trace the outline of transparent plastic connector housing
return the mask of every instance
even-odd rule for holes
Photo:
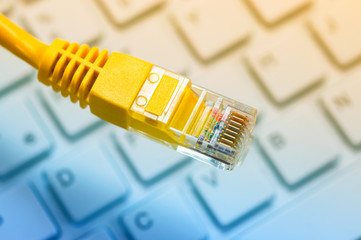
[[[215,166],[225,170],[231,170],[237,165],[241,164],[246,156],[253,140],[252,134],[256,119],[257,113],[256,109],[193,84],[188,78],[168,71],[158,66],[153,66],[151,71],[141,89],[131,109],[132,121],[129,130],[139,133],[173,148],[177,151],[199,160]],[[139,122],[146,122],[145,127]]]

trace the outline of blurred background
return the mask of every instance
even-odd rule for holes
[[[46,43],[50,43],[56,38],[82,43],[132,55],[186,76],[199,85],[256,108],[259,112],[254,144],[243,165],[230,172],[225,172],[191,159],[97,119],[85,110],[39,83],[34,70],[0,47],[0,239],[359,239],[361,235],[361,168],[360,164],[361,128],[361,27],[360,2],[355,0],[222,0],[21,0],[0,0],[0,12]]]

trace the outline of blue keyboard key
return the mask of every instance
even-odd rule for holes
[[[329,185],[308,197],[303,199],[257,228],[247,236],[240,236],[239,239],[246,240],[279,239],[287,239],[298,240],[313,239],[317,240],[322,239],[332,240],[347,239],[360,239],[361,235],[361,186],[361,166],[358,162],[358,165],[348,169],[350,172],[344,172],[346,175],[340,177]]]
[[[63,134],[72,139],[79,137],[93,129],[97,126],[102,122],[99,118],[91,114],[89,108],[85,109],[80,109],[78,104],[72,104],[69,98],[64,98],[60,93],[54,92],[50,87],[44,87],[41,92],[42,99],[45,104],[46,108],[52,117]]]
[[[96,229],[98,230],[94,230],[88,233],[87,233],[78,239],[79,240],[114,240],[113,234],[107,229]]]
[[[24,167],[29,165],[42,156],[49,152],[51,148],[51,144],[47,137],[44,133],[39,124],[34,118],[28,107],[25,103],[19,99],[11,101],[6,101],[0,105],[0,111],[1,115],[0,120],[0,178],[5,178],[10,176]]]
[[[32,73],[32,69],[29,65],[1,47],[0,48],[0,94],[15,86],[20,85],[18,84],[22,82]]]
[[[178,192],[174,190],[170,190],[154,198],[139,204],[128,211],[122,218],[125,225],[129,233],[134,239],[141,240],[167,239],[178,240],[200,240],[206,238],[206,233],[204,228],[196,216],[191,210]]]
[[[189,159],[183,155],[178,153],[177,152],[158,143],[156,143],[143,137],[140,137],[136,135],[131,133],[127,133],[123,131],[117,131],[116,138],[120,146],[124,152],[126,156],[125,157],[128,161],[128,162],[141,180],[148,183],[157,180],[176,169],[180,166],[188,162]]]
[[[48,239],[56,237],[59,233],[59,231],[57,227],[42,204],[29,186],[25,185],[22,185],[0,194],[0,239],[7,240],[23,240],[21,239],[31,240]]]
[[[255,153],[250,153],[243,165],[230,172],[220,171],[212,167],[209,167],[194,174],[191,177],[192,183],[199,197],[207,206],[207,208],[218,224],[224,227],[227,227],[239,220],[243,220],[251,214],[249,213],[255,213],[265,209],[273,199],[274,191],[268,183],[267,180],[258,169],[254,157],[256,157]]]
[[[85,147],[76,149],[76,151],[61,159],[46,172],[47,179],[56,196],[61,203],[70,219],[75,222],[81,222],[106,209],[126,196],[127,190],[123,180],[120,176],[115,167],[109,161],[100,146],[96,144],[90,144]]]

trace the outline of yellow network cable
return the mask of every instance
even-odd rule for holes
[[[119,53],[112,53],[110,57],[107,50],[100,51],[95,47],[91,48],[87,45],[81,45],[57,39],[49,46],[39,41],[0,14],[0,44],[38,70],[38,80],[51,87],[65,97],[70,96],[72,102],[79,102],[81,107],[85,108],[89,105],[91,112],[104,120],[131,131],[139,133],[164,144],[180,152],[223,169],[230,170],[243,161],[253,140],[252,133],[256,119],[257,110],[251,107],[220,95],[195,85],[187,78],[131,56]]]

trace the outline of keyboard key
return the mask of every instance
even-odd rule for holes
[[[0,154],[1,152],[0,161],[0,178],[5,178],[9,177],[38,160],[49,152],[51,148],[51,144],[44,132],[39,125],[39,124],[34,118],[27,105],[22,101],[18,99],[10,99],[13,101],[8,101],[1,103],[0,108],[1,115],[0,120]]]
[[[206,238],[206,232],[201,222],[197,219],[195,214],[190,209],[179,193],[174,190],[166,191],[161,195],[141,203],[129,210],[123,217],[124,224],[130,234],[135,240],[162,239],[166,236],[167,239],[177,240],[192,239],[197,240]]]
[[[89,108],[83,109],[79,108],[79,104],[74,104],[68,99],[62,97],[60,93],[55,93],[52,89],[48,88],[44,88],[41,92],[43,99],[43,103],[45,104],[48,111],[53,118],[60,129],[67,137],[72,138],[76,138],[80,136],[99,125],[103,122],[100,119],[90,113]]]
[[[230,172],[220,171],[214,168],[208,168],[196,173],[191,176],[192,183],[200,198],[206,205],[211,214],[216,220],[219,225],[226,227],[240,220],[243,220],[251,214],[253,214],[263,209],[270,204],[273,198],[274,194],[273,190],[257,167],[253,159],[253,155],[249,155],[242,166]]]
[[[114,240],[113,234],[107,229],[97,229],[99,230],[92,231],[79,238],[78,240]]]
[[[194,67],[194,57],[189,52],[187,48],[174,30],[174,26],[172,26],[162,14],[156,14],[156,16],[150,17],[133,27],[130,27],[131,31],[128,32],[127,36],[121,37],[122,43],[116,47],[120,52],[128,54],[160,66],[178,73],[191,72],[191,68]],[[144,39],[149,39],[149,41],[144,41]]]
[[[317,54],[317,48],[306,33],[299,28],[288,28],[274,36],[272,39],[254,49],[248,56],[248,64],[258,79],[265,87],[274,101],[281,104],[285,103],[295,97],[299,95],[318,83],[323,79],[325,73],[319,63],[323,59]]]
[[[246,240],[273,239],[291,239],[295,240],[314,239],[326,239],[330,240],[347,239],[359,239],[361,232],[360,224],[361,220],[361,210],[360,206],[361,198],[361,190],[360,186],[361,178],[361,165],[359,164],[338,178],[329,185],[297,203],[274,217],[251,233],[247,236],[243,236],[239,239]]]
[[[143,137],[140,137],[131,133],[127,133],[123,131],[119,131],[116,135],[116,138],[119,143],[120,148],[124,151],[127,161],[140,179],[145,182],[151,182],[157,180],[162,177],[173,171],[182,165],[188,162],[189,159],[173,150],[154,142],[147,139]]]
[[[6,13],[12,8],[13,0],[0,0],[0,13],[4,14],[5,13]]]
[[[23,186],[18,186],[6,192],[0,193],[0,239],[25,239],[29,240],[52,239],[58,236],[59,232],[58,228],[49,216],[41,201],[39,201],[36,195],[30,187],[22,185]]]
[[[73,222],[82,222],[106,209],[119,200],[123,199],[126,195],[127,191],[124,182],[120,177],[114,166],[108,160],[99,146],[94,144],[90,144],[83,148],[77,148],[76,151],[64,158],[63,161],[59,161],[50,169],[46,173],[47,178],[51,187],[64,208],[67,214]]]
[[[328,0],[323,7],[316,11],[310,20],[310,26],[312,31],[322,43],[323,47],[327,49],[327,53],[331,55],[332,60],[342,67],[348,67],[361,59],[361,47],[360,43],[361,39],[361,28],[357,25],[361,20],[361,16],[356,6],[359,6],[359,1],[355,0],[344,1],[340,0],[333,1]]]
[[[124,25],[135,19],[140,16],[157,7],[165,1],[163,0],[146,0],[148,1],[140,0],[98,0],[103,6],[106,11],[106,13],[115,23],[120,25]]]
[[[6,50],[4,48],[0,47],[0,74],[1,78],[0,85],[0,94],[8,90],[9,89],[18,85],[29,77],[32,72],[32,70],[30,66]]]
[[[222,1],[212,0],[199,0],[195,1],[178,1],[173,10],[172,15],[176,25],[185,36],[186,40],[188,41],[198,57],[205,61],[210,60],[223,52],[245,40],[249,35],[249,31],[250,27],[248,21],[250,20],[245,17],[245,10],[239,0],[226,0]]]
[[[64,0],[60,1],[56,0],[49,0],[45,1],[39,1],[27,6],[26,11],[22,12],[24,21],[33,33],[41,40],[50,43],[56,38],[64,39],[71,42],[86,43],[93,42],[99,38],[101,34],[101,27],[88,5],[90,3],[85,0],[79,0],[75,1],[69,0]]]
[[[302,105],[302,106],[282,116],[278,119],[270,123],[261,130],[259,141],[264,151],[284,182],[291,187],[297,187],[306,181],[334,165],[337,159],[339,152],[339,147],[329,139],[329,129],[325,127],[326,123],[318,110],[308,105]]]
[[[310,0],[297,0],[289,1],[279,0],[275,1],[263,0],[247,0],[264,22],[270,25],[275,24],[281,21],[299,11],[310,5]]]
[[[360,74],[354,74],[354,75],[343,81],[335,85],[327,90],[322,98],[323,103],[326,109],[330,114],[335,121],[337,125],[341,130],[351,144],[355,147],[360,147],[361,145],[361,95],[360,97],[361,81]]]

